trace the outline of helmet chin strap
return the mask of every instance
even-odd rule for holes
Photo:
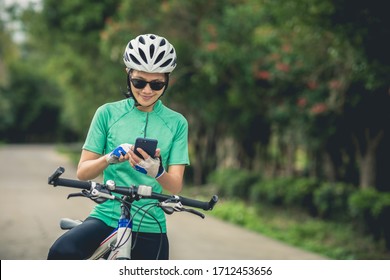
[[[127,73],[127,93],[124,95],[128,98],[132,98],[135,102],[135,106],[137,107],[141,105],[137,100],[133,94],[131,90],[130,79],[130,73]]]
[[[123,94],[127,97],[125,98],[132,98],[135,102],[135,107],[142,106],[137,100],[131,90],[130,80],[130,76],[128,72],[127,74],[127,93]],[[145,107],[149,107],[152,106],[164,95],[167,88],[168,88],[169,80],[169,73],[165,74],[166,78],[166,84],[163,92],[157,100],[151,104]]]

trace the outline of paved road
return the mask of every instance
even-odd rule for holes
[[[75,178],[75,168],[65,157],[55,152],[54,145],[9,145],[0,147],[0,260],[41,260],[46,259],[47,251],[55,239],[62,233],[58,226],[58,222],[61,217],[82,218],[86,216],[93,206],[93,202],[82,198],[66,199],[67,195],[73,190],[64,188],[55,188],[47,184],[47,177],[59,166],[63,166],[66,170],[64,177]],[[167,218],[171,253],[171,259],[193,260],[247,260],[251,259],[282,260],[292,259],[297,260],[324,259],[324,257],[292,247],[288,245],[224,222],[208,216],[203,220],[187,213],[178,213]]]

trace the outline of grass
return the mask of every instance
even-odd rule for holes
[[[206,215],[212,215],[228,222],[236,224],[253,231],[298,247],[327,257],[331,259],[342,260],[371,260],[390,259],[390,252],[386,251],[384,245],[380,242],[376,242],[371,238],[361,233],[354,228],[352,224],[332,222],[314,218],[295,209],[282,209],[274,207],[261,205],[249,205],[242,201],[238,200],[229,200],[221,199],[213,210]],[[187,196],[208,199],[213,193],[212,187],[187,187],[183,192],[183,196]]]

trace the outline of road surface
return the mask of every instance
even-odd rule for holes
[[[64,156],[55,151],[55,145],[2,145],[0,149],[0,246],[0,260],[45,260],[49,247],[62,232],[58,225],[60,218],[65,217],[83,219],[95,204],[91,201],[80,197],[67,200],[66,196],[74,190],[60,187],[55,188],[47,184],[47,177],[59,166],[63,166],[65,170],[64,178],[76,178],[74,165]],[[325,259],[325,257],[299,249],[261,235],[224,222],[210,216],[203,219],[188,213],[177,213],[167,217],[170,246],[170,257],[174,260],[313,260]]]

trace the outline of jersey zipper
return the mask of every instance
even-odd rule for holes
[[[148,123],[149,117],[149,112],[147,112],[145,125],[144,130],[144,138],[146,138],[147,132],[146,134],[147,130]]]

